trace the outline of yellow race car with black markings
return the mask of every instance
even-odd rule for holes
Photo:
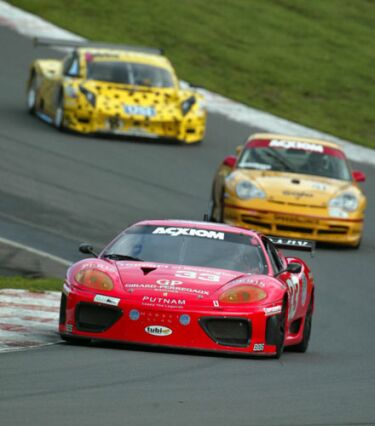
[[[298,238],[345,245],[358,248],[361,241],[366,203],[366,198],[358,184],[366,179],[362,171],[352,171],[344,153],[337,144],[316,139],[273,134],[256,134],[251,136],[244,145],[237,148],[237,155],[228,156],[219,167],[213,181],[210,220],[253,229],[264,234],[286,237]]]
[[[203,97],[189,86],[185,90],[180,83],[170,62],[159,50],[101,43],[58,40],[42,38],[36,38],[34,44],[39,45],[68,48],[72,49],[63,60],[42,59],[36,60],[31,64],[27,87],[27,107],[30,112],[51,123],[60,130],[65,129],[87,134],[105,133],[110,134],[175,140],[187,143],[197,143],[204,139],[206,124],[206,111]]]

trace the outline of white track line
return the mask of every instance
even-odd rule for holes
[[[371,164],[375,166],[375,150],[359,146],[345,140],[336,137],[298,124],[273,115],[247,106],[216,94],[202,89],[201,92],[206,96],[207,102],[207,108],[210,112],[222,114],[230,119],[238,122],[274,133],[278,133],[301,136],[313,137],[330,140],[342,146],[348,157],[352,160]],[[58,27],[44,20],[37,16],[24,11],[0,0],[0,25],[4,25],[10,27],[20,33],[30,37],[41,36],[47,36],[53,38],[62,38],[74,40],[83,40],[83,38],[68,31]]]
[[[31,247],[8,239],[2,238],[0,236],[0,244],[3,244],[8,245],[12,247],[21,249],[22,250],[38,256],[46,258],[62,265],[66,266],[70,266],[73,262],[63,258],[52,255],[48,253]]]

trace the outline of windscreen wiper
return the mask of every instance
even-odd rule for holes
[[[108,254],[104,254],[103,257],[108,258],[114,260],[125,260],[138,261],[143,262],[144,260],[137,257],[132,256],[128,255],[119,254],[111,253],[106,253]]]
[[[297,173],[297,169],[296,171],[287,161],[283,159],[273,152],[267,151],[266,150],[265,155],[275,160],[280,164],[285,167],[287,171],[293,172]]]

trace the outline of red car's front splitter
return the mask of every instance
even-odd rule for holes
[[[230,312],[217,309],[203,310],[195,310],[183,308],[161,308],[131,304],[122,298],[116,306],[94,302],[95,294],[88,292],[75,291],[62,295],[59,330],[60,334],[69,337],[82,337],[98,340],[106,340],[127,343],[175,348],[214,351],[253,355],[275,355],[276,347],[272,339],[276,338],[277,331],[270,329],[276,321],[269,323],[270,317],[265,315],[262,309],[254,309],[250,312]]]

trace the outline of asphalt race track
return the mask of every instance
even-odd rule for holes
[[[355,165],[366,172],[368,180],[364,187],[369,198],[365,236],[360,251],[322,247],[310,262],[316,277],[316,308],[310,350],[305,354],[285,353],[280,361],[128,348],[121,346],[80,347],[61,344],[34,350],[0,354],[0,422],[2,426],[31,425],[195,425],[299,425],[375,425],[375,334],[374,330],[375,302],[374,290],[375,282],[375,169],[365,165]],[[83,137],[61,133],[25,112],[25,82],[29,63],[36,57],[58,55],[45,49],[33,49],[31,41],[4,27],[0,28],[0,235],[71,260],[78,259],[77,244],[88,240],[99,248],[129,223],[145,218],[182,218],[201,219],[207,207],[212,177],[219,162],[254,129],[231,122],[219,115],[210,115],[207,138],[201,146],[184,146],[150,143],[140,143]]]

